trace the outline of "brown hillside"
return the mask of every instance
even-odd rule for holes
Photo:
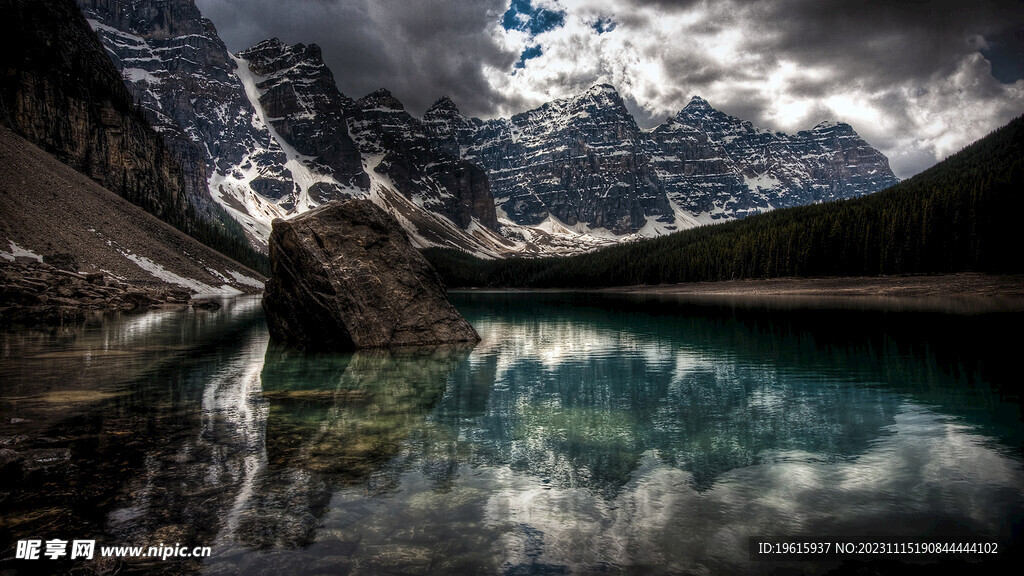
[[[5,128],[0,128],[0,252],[12,253],[11,241],[37,254],[68,252],[76,255],[82,271],[93,272],[104,271],[130,284],[142,286],[183,286],[159,278],[126,255],[148,259],[174,275],[215,288],[227,285],[246,293],[260,292],[261,288],[237,281],[231,271],[261,282],[265,279],[258,273],[205,246],[84,176]]]

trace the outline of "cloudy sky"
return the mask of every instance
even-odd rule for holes
[[[466,115],[487,118],[512,115],[604,81],[617,87],[642,127],[654,127],[698,94],[719,109],[764,127],[793,133],[827,119],[845,121],[889,157],[896,175],[905,179],[1024,112],[1024,4],[1019,0],[746,0],[196,0],[198,7],[211,19],[232,52],[273,36],[289,43],[318,43],[343,93],[356,98],[384,86],[393,92],[413,114],[420,114],[440,96],[449,95]]]

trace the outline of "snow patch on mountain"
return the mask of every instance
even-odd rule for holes
[[[17,257],[26,257],[34,259],[39,262],[43,261],[42,257],[34,252],[31,251],[20,246],[13,241],[8,239],[10,250],[10,252],[0,250],[0,258],[10,261],[15,261]]]

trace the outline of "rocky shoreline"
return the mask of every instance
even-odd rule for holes
[[[599,289],[604,292],[679,295],[749,296],[844,296],[931,297],[971,297],[1024,299],[1024,276],[972,273],[959,274],[858,277],[798,278],[767,278],[665,285],[634,286]]]
[[[102,273],[80,273],[73,270],[77,267],[73,258],[66,255],[56,255],[41,262],[33,258],[21,257],[12,262],[0,260],[0,325],[23,324],[56,324],[83,320],[87,314],[108,311],[143,311],[155,308],[192,306],[201,308],[220,307],[214,300],[194,300],[188,290],[162,286],[143,286],[127,284]]]

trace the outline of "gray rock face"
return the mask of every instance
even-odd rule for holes
[[[206,234],[207,241],[224,248],[228,242],[209,231],[232,221],[218,209],[204,187],[197,188],[171,142],[164,139],[147,123],[106,52],[73,0],[38,2],[27,0],[5,0],[0,3],[0,35],[8,39],[10,48],[0,53],[0,69],[5,71],[0,80],[0,123],[101,185],[190,235]]]
[[[493,230],[498,228],[495,204],[487,174],[482,168],[434,145],[423,122],[415,118],[405,111],[403,105],[387,90],[381,89],[358,100],[347,126],[367,158],[380,158],[372,170],[388,179],[402,195],[453,221],[465,230],[475,218],[482,225]]]
[[[333,75],[322,59],[320,48],[316,44],[288,46],[276,38],[262,42],[237,55],[248,62],[249,69],[261,78],[256,85],[260,92],[259,102],[275,131],[300,153],[311,158],[306,164],[319,173],[333,176],[335,183],[323,183],[309,194],[315,202],[320,203],[335,199],[352,197],[352,188],[365,189],[369,188],[369,179],[362,169],[360,152],[345,129],[346,112],[352,105],[352,101],[338,91]]]
[[[763,129],[714,109],[708,102],[696,96],[682,111],[651,131],[640,130],[613,87],[600,84],[575,97],[555,101],[508,119],[479,120],[463,117],[451,101],[444,98],[427,111],[423,122],[436,148],[483,166],[491,180],[491,191],[499,208],[517,224],[535,225],[552,215],[570,226],[579,223],[621,234],[639,231],[651,222],[666,232],[677,230],[689,216],[701,222],[744,217],[768,210],[865,195],[898,183],[884,156],[870,146],[846,123],[824,123],[792,136]]]
[[[188,190],[202,203],[212,205],[214,201],[208,192],[208,178],[217,171],[227,171],[243,162],[249,152],[270,139],[266,131],[254,126],[248,100],[234,72],[235,65],[212,23],[201,15],[193,0],[77,0],[78,5],[99,37],[133,97],[152,126],[158,131],[181,164]],[[283,171],[284,154],[278,149],[271,152],[272,162],[264,154],[264,173],[276,174]],[[203,210],[210,211],[212,207],[204,205]]]
[[[330,203],[289,220],[275,220],[270,238],[271,279],[266,284],[263,302],[271,335],[274,339],[307,348],[340,350],[479,341],[479,336],[447,300],[439,278],[424,258],[412,247],[400,225],[392,217],[372,203],[364,200],[347,200]]]
[[[716,110],[702,98],[694,97],[687,107],[651,132],[650,150],[658,174],[670,199],[690,214],[708,213],[713,219],[741,217],[768,210],[861,196],[898,183],[884,155],[869,146],[848,124],[823,122],[811,130],[791,135],[758,128],[748,122]]]
[[[504,119],[476,122],[462,117],[449,100],[442,99],[428,111],[424,122],[440,150],[463,152],[465,158],[484,167],[491,180],[491,192],[500,208],[517,224],[538,225],[551,214],[570,226],[580,223],[621,234],[637,231],[645,225],[648,217],[671,221],[673,212],[656,178],[653,167],[644,150],[645,137],[614,88],[608,85],[597,85],[577,97],[551,102],[539,108]]]
[[[486,173],[479,167],[455,157],[434,153],[417,126],[420,122],[404,112],[397,100],[376,102],[388,110],[395,107],[401,126],[388,126],[379,134],[352,133],[361,137],[358,145],[349,134],[349,123],[380,128],[375,119],[393,120],[389,114],[364,113],[354,101],[341,93],[316,44],[286,44],[276,39],[266,40],[235,55],[229,54],[212,23],[203,17],[194,0],[77,0],[134,98],[181,163],[189,189],[202,190],[207,201],[217,201],[240,222],[257,249],[265,249],[272,219],[301,213],[332,200],[371,196],[371,175],[384,174],[397,193],[412,201],[394,209],[399,212],[416,203],[417,215],[401,214],[408,231],[448,246],[443,237],[452,236],[460,247],[469,236],[462,231],[474,221],[495,231],[498,223]],[[367,141],[385,147],[362,158]],[[454,228],[432,222],[438,214],[457,224]],[[377,165],[385,154],[388,161]]]
[[[253,107],[236,72],[237,65],[211,22],[203,17],[193,0],[76,0],[91,27],[96,32],[134,101],[180,163],[187,192],[197,199],[199,211],[216,214],[221,206],[239,222],[257,249],[264,249],[269,226],[260,221],[261,208],[285,214],[297,195],[291,172],[284,166],[288,159]],[[254,192],[271,207],[257,206],[258,202],[245,202]]]

